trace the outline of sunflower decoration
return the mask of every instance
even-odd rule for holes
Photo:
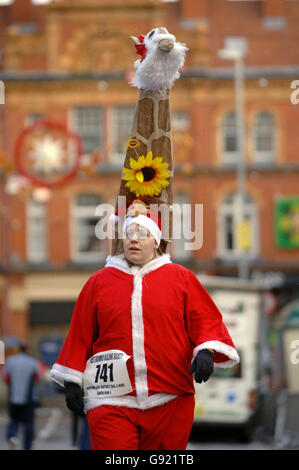
[[[129,148],[133,148],[133,149],[137,148],[140,144],[141,143],[137,140],[139,139],[133,138],[131,138],[128,142],[127,144]]]
[[[127,181],[126,185],[130,190],[138,196],[147,195],[152,196],[156,196],[160,194],[163,188],[167,187],[170,183],[166,179],[170,177],[170,173],[167,169],[169,165],[163,161],[163,157],[157,157],[153,158],[152,151],[150,151],[145,158],[144,154],[136,160],[130,157],[130,168],[123,168],[124,175],[121,179]]]

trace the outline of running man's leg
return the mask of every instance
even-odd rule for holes
[[[194,419],[194,407],[195,403],[193,395],[179,397],[163,405],[155,407],[140,414],[141,433],[140,436],[140,450],[185,450],[187,446]]]
[[[135,416],[136,410],[123,407],[108,405],[102,405],[88,411],[87,416],[92,450],[137,450],[139,445],[139,434],[138,429],[135,423]]]

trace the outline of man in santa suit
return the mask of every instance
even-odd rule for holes
[[[162,233],[160,218],[153,219],[148,207],[135,211],[136,203],[129,207],[123,226],[123,254],[115,256],[108,256],[105,267],[92,275],[85,284],[76,302],[69,332],[58,359],[51,371],[52,378],[65,388],[67,407],[83,416],[87,413],[92,449],[163,450],[177,450],[186,449],[194,417],[194,380],[199,383],[207,381],[215,367],[231,367],[240,361],[232,340],[222,320],[222,315],[207,292],[192,272],[183,266],[172,262],[169,255],[159,251]]]

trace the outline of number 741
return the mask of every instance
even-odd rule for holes
[[[96,368],[97,370],[95,378],[95,383],[98,383],[98,379],[100,378],[102,380],[106,383],[108,380],[108,368],[109,370],[109,381],[112,382],[113,382],[113,363],[111,363],[108,367],[107,363],[102,363],[104,364],[97,365]]]

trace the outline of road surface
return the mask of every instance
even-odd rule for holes
[[[78,449],[78,445],[74,446],[72,443],[72,414],[60,407],[53,408],[40,408],[37,410],[36,425],[36,438],[33,446],[33,450],[67,450]],[[209,434],[205,434],[204,438],[191,435],[187,450],[223,450],[229,450],[233,449],[244,450],[271,450],[273,447],[270,443],[260,442],[256,440],[247,444],[238,442],[237,436],[224,433],[216,435],[210,431]],[[0,410],[0,450],[8,450],[8,445],[5,438],[5,432],[8,419],[5,410]],[[79,432],[81,431],[83,420],[79,417]],[[19,438],[21,438],[21,428],[19,431]]]

